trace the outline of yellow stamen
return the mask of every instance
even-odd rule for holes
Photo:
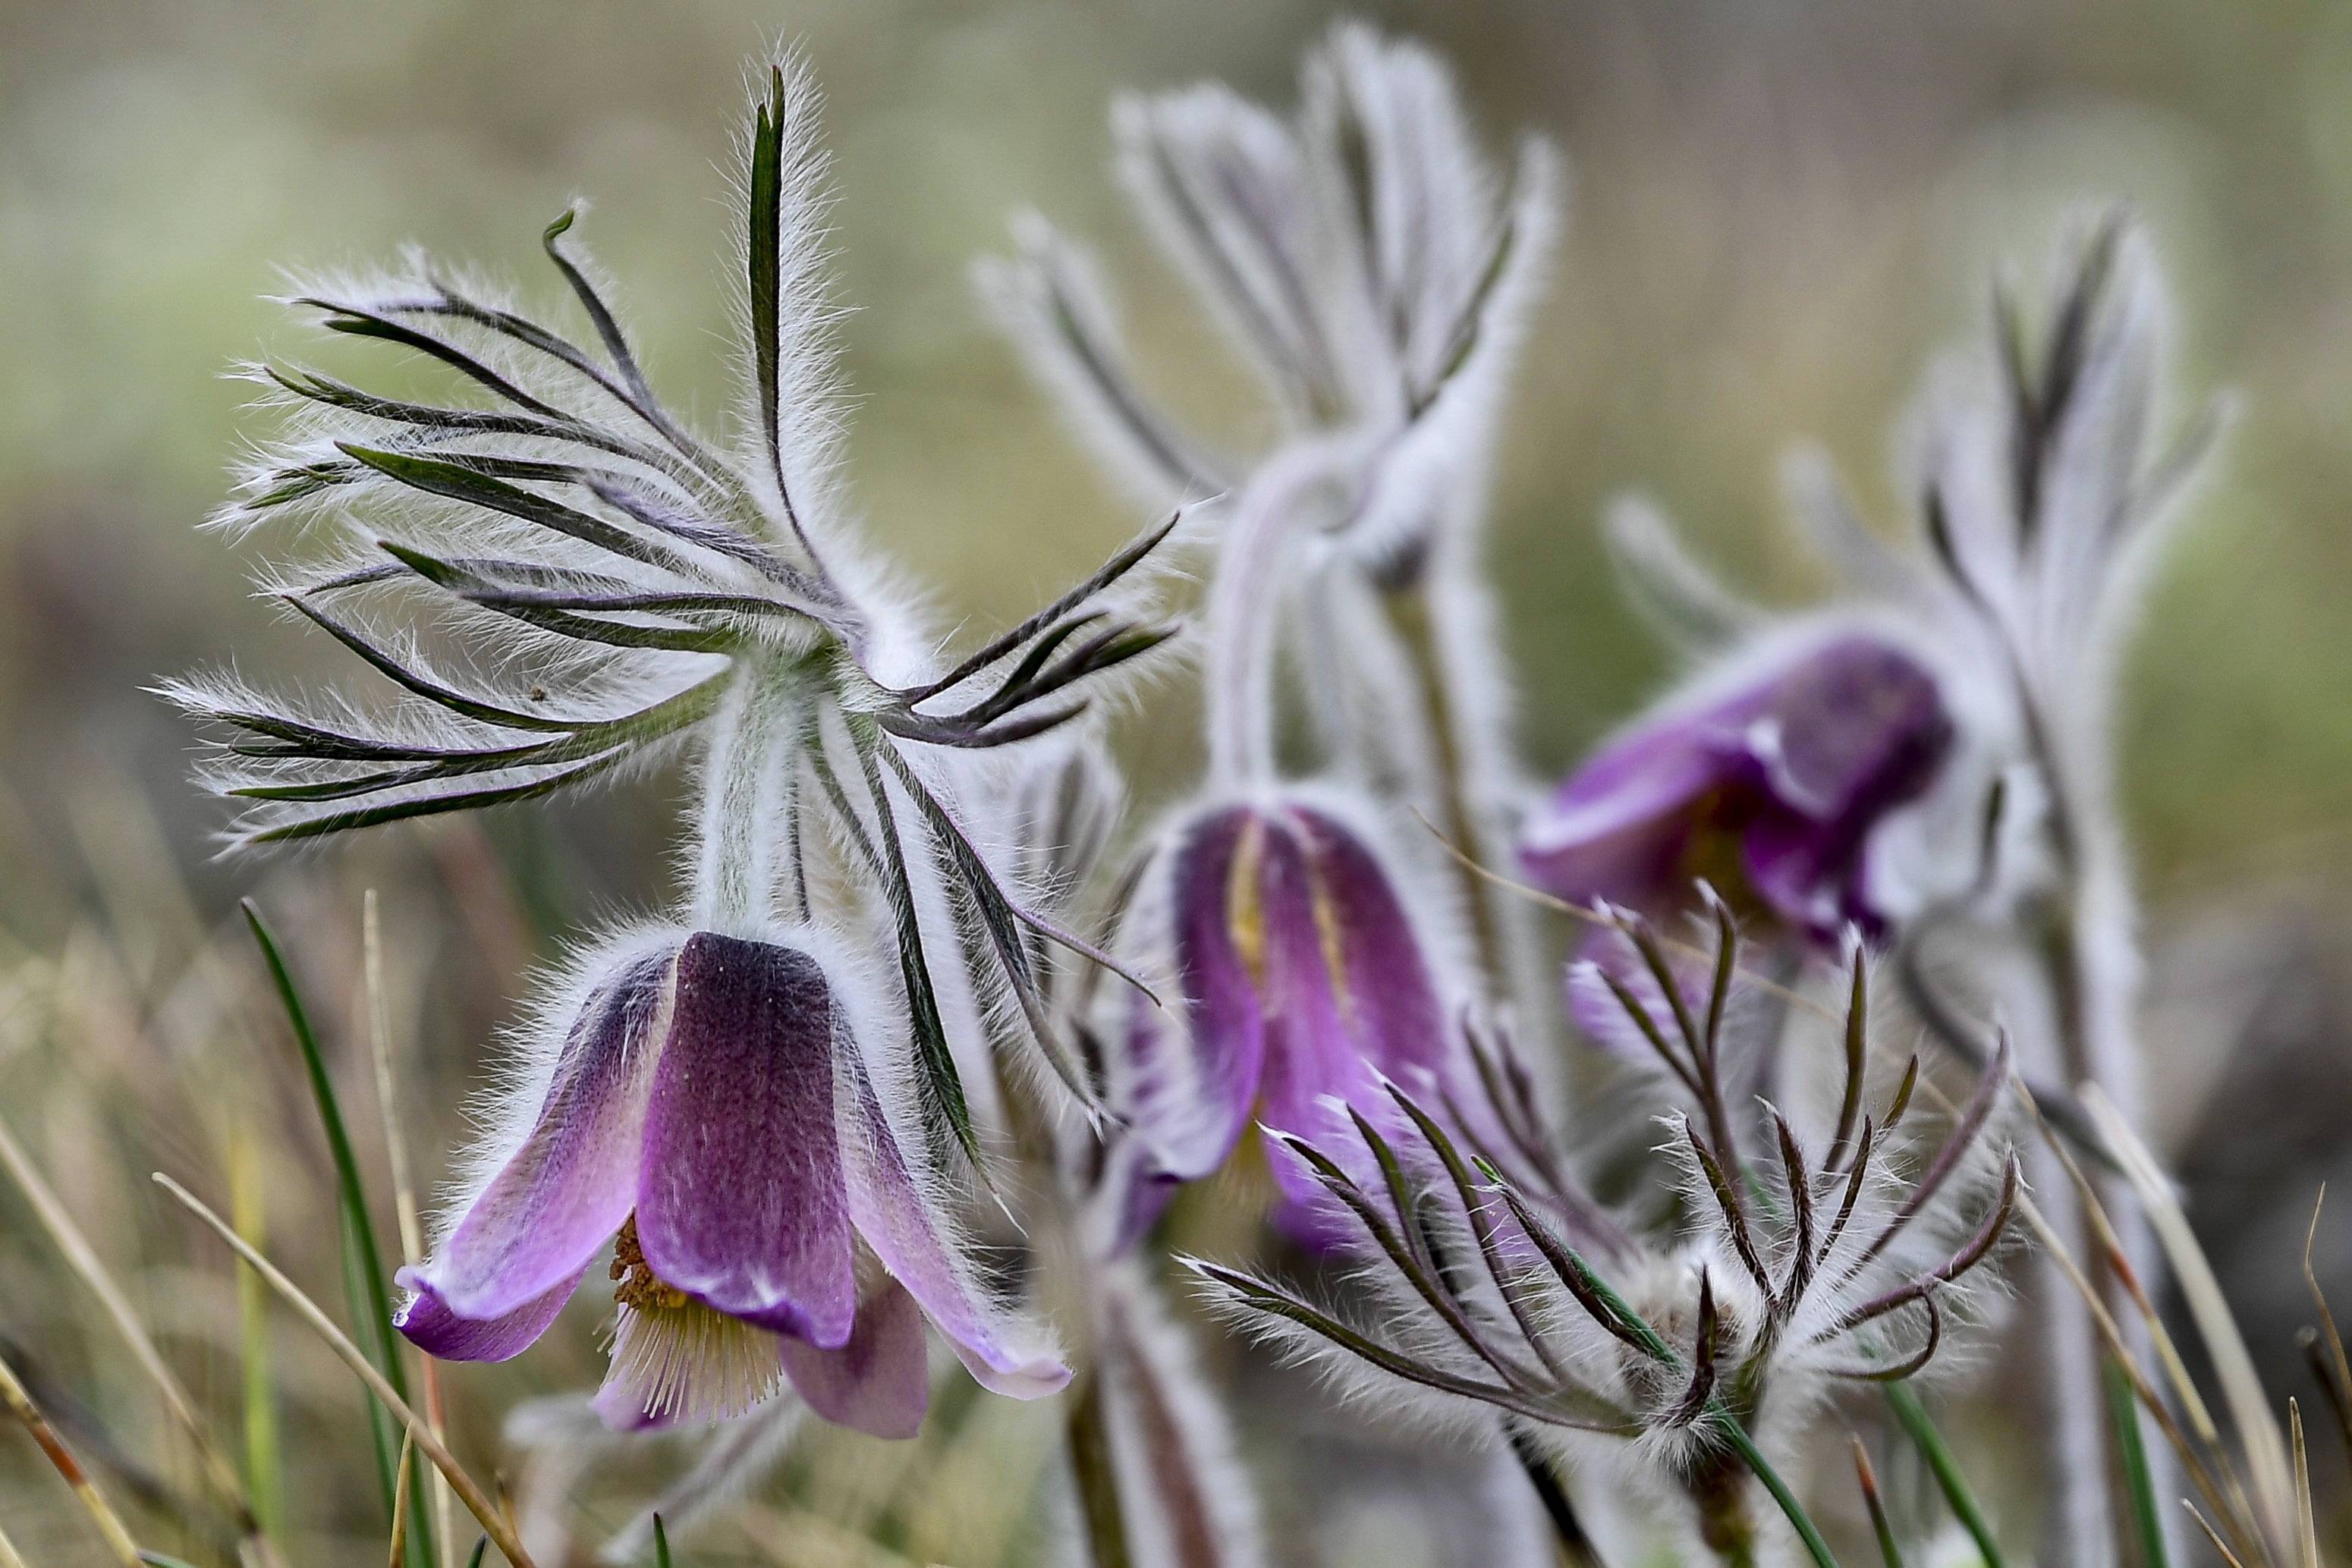
[[[691,1421],[721,1420],[741,1415],[780,1391],[784,1379],[777,1334],[712,1308],[660,1279],[645,1260],[632,1215],[617,1235],[611,1272],[619,1310],[611,1335],[609,1383],[624,1391],[630,1406],[645,1415]]]
[[[688,1299],[685,1293],[657,1278],[643,1256],[633,1213],[624,1223],[615,1241],[614,1260],[609,1270],[609,1279],[618,1282],[614,1296],[618,1304],[640,1310],[662,1309],[676,1310],[685,1306]]]

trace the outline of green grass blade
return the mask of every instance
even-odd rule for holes
[[[2126,1486],[2132,1500],[2134,1520],[2140,1540],[2145,1568],[2169,1568],[2158,1503],[2144,1440],[2136,1393],[2127,1374],[2110,1357],[2104,1364],[2105,1381]]]
[[[299,1048],[336,1172],[344,1246],[345,1282],[358,1344],[401,1400],[409,1398],[404,1372],[391,1327],[392,1303],[359,1167],[317,1034],[278,942],[251,900],[239,904],[264,958]],[[386,1514],[394,1508],[399,1433],[389,1412],[371,1396],[368,1406]],[[406,1557],[409,1568],[436,1568],[430,1514],[422,1488],[412,1491]]]
[[[1907,1385],[1898,1383],[1886,1385],[1883,1394],[1897,1421],[1925,1458],[1948,1504],[1979,1548],[1986,1568],[2005,1568],[2005,1561],[1990,1525],[1977,1500],[1958,1461],[1916,1395]]]
[[[664,1523],[660,1515],[656,1512],[653,1517],[653,1529],[656,1568],[672,1568],[672,1561]]]

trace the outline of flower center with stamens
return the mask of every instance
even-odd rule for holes
[[[689,1301],[685,1292],[659,1279],[643,1256],[633,1213],[623,1224],[614,1243],[614,1253],[608,1278],[617,1282],[614,1294],[616,1303],[642,1311],[659,1309],[678,1310]]]
[[[619,1311],[610,1336],[611,1372],[608,1380],[631,1415],[660,1420],[718,1421],[739,1416],[777,1393],[784,1380],[776,1333],[716,1310],[658,1277],[645,1258],[632,1215],[617,1235],[610,1270]]]

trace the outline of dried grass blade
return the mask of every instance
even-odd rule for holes
[[[388,1553],[388,1568],[401,1568],[407,1549],[406,1521],[413,1489],[415,1460],[414,1428],[404,1434],[398,1462]]]
[[[142,1568],[140,1551],[121,1521],[49,1425],[5,1359],[0,1357],[0,1401],[24,1427],[88,1512],[121,1568]]]
[[[351,1339],[308,1296],[262,1254],[248,1246],[214,1211],[172,1177],[159,1172],[152,1178],[216,1234],[279,1295],[354,1373],[394,1416],[407,1427],[416,1445],[446,1478],[485,1531],[515,1568],[535,1568],[535,1564],[502,1512]]]
[[[215,1444],[189,1394],[163,1359],[129,1301],[48,1184],[5,1124],[0,1123],[0,1161],[71,1269],[99,1301],[130,1349],[134,1362],[155,1385],[172,1416],[189,1435],[207,1479],[233,1512],[241,1536],[249,1541],[261,1533],[245,1486]]]
[[[1852,1452],[1859,1486],[1869,1514],[1885,1568],[1906,1568],[1904,1557],[1885,1509],[1875,1474],[1865,1449],[1859,1437],[1852,1439]]]
[[[244,1450],[251,1506],[266,1534],[281,1537],[284,1528],[284,1468],[278,1417],[273,1354],[266,1286],[251,1270],[240,1265],[236,1272]],[[249,1122],[241,1112],[229,1129],[226,1150],[232,1219],[240,1234],[258,1249],[266,1245],[267,1219],[256,1144]]]
[[[2283,1542],[2294,1538],[2294,1486],[2286,1445],[2271,1413],[2251,1355],[2207,1259],[2152,1155],[2109,1100],[2094,1086],[2085,1091],[2084,1103],[2145,1207],[2206,1345],[2246,1455],[2256,1498],[2271,1539]]]
[[[2295,1527],[2299,1568],[2319,1568],[2320,1562],[2309,1477],[2305,1432],[2298,1403],[2292,1397],[2287,1401],[2295,1492]]]

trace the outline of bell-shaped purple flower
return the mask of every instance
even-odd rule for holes
[[[1601,899],[1655,914],[1689,906],[1695,882],[1704,878],[1747,915],[1766,915],[1825,946],[1849,923],[1874,933],[1885,924],[1871,891],[1868,850],[1874,828],[1928,788],[1952,745],[1953,725],[1934,674],[1914,655],[1883,637],[1850,631],[1780,655],[1752,678],[1664,707],[1622,731],[1576,770],[1525,825],[1518,849],[1528,874],[1555,895],[1581,904]]]
[[[1433,963],[1391,873],[1363,834],[1321,805],[1285,802],[1228,806],[1193,817],[1174,834],[1166,866],[1166,932],[1181,992],[1181,1020],[1169,1027],[1140,1003],[1128,1035],[1129,1098],[1146,1152],[1129,1223],[1144,1225],[1156,1211],[1149,1188],[1204,1176],[1221,1166],[1254,1117],[1271,1128],[1321,1141],[1346,1128],[1349,1107],[1386,1125],[1398,1114],[1381,1079],[1417,1080],[1444,1060],[1448,1018]],[[1285,1197],[1282,1218],[1305,1241],[1319,1238],[1320,1187],[1294,1160],[1271,1162]]]
[[[1059,1389],[1068,1374],[1042,1336],[1009,1313],[979,1280],[918,1126],[845,991],[806,948],[700,932],[641,938],[602,964],[535,1091],[537,1107],[517,1141],[485,1163],[485,1179],[425,1264],[401,1276],[413,1293],[396,1319],[402,1333],[429,1354],[453,1360],[503,1360],[520,1353],[550,1325],[610,1242],[618,1314],[600,1411],[620,1427],[738,1415],[790,1384],[820,1416],[884,1437],[912,1436],[927,1406],[926,1316],[984,1385],[1025,1398]]]

